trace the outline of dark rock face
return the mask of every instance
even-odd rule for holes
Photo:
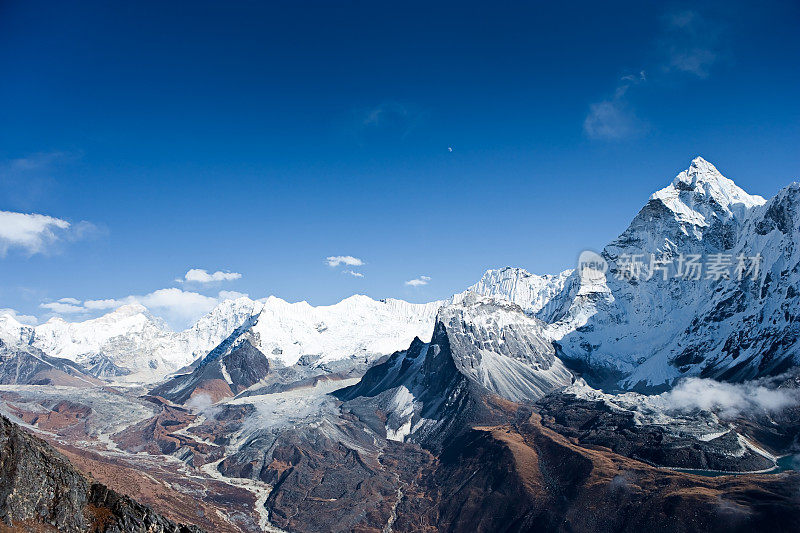
[[[543,419],[542,424],[564,435],[575,439],[583,445],[604,447],[612,450],[616,453],[654,465],[681,468],[741,472],[765,470],[774,467],[773,461],[748,449],[742,452],[736,431],[731,431],[707,441],[671,433],[667,427],[654,425],[634,423],[634,413],[629,411],[614,411],[600,401],[589,401],[562,394],[552,394],[537,402],[537,408]]]
[[[794,473],[778,476],[747,475],[721,478],[708,478],[653,468],[645,463],[624,457],[600,446],[583,446],[543,425],[540,416],[528,407],[488,400],[496,415],[497,425],[475,427],[458,439],[448,442],[436,460],[422,467],[412,486],[403,486],[404,497],[398,505],[393,528],[397,531],[619,532],[652,531],[682,532],[697,531],[792,531],[800,515],[800,475]]]
[[[150,532],[188,533],[201,531],[195,527],[179,525],[155,513],[151,509],[115,492],[100,484],[91,482],[84,477],[60,454],[44,441],[26,432],[2,416],[0,420],[0,523],[10,527],[21,527],[35,530],[73,532],[95,531],[118,532]]]
[[[482,399],[487,395],[496,395],[510,401],[521,402],[535,401],[549,392],[570,384],[573,376],[556,356],[554,346],[541,335],[541,322],[524,314],[521,308],[512,303],[469,295],[462,303],[440,309],[430,345],[415,339],[407,350],[393,354],[384,362],[370,369],[358,384],[335,393],[338,398],[347,402],[343,409],[354,414],[376,432],[397,440],[408,439],[434,450],[440,449],[444,442],[457,436],[472,424],[488,423],[492,419]]]
[[[212,403],[226,397],[232,397],[270,374],[270,364],[266,356],[257,349],[248,339],[244,339],[232,345],[225,343],[207,355],[191,373],[178,376],[155,388],[151,393],[155,396],[160,396],[177,403],[184,403],[195,395],[207,395]]]

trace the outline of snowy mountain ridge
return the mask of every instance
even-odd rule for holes
[[[445,301],[417,304],[392,299],[376,300],[358,294],[329,306],[312,306],[306,302],[290,303],[273,296],[259,301],[244,297],[225,301],[185,331],[174,333],[140,305],[124,306],[100,318],[72,323],[57,318],[36,327],[22,325],[10,315],[0,316],[0,337],[4,342],[30,344],[52,356],[67,358],[83,365],[95,375],[145,382],[154,382],[208,354],[248,320],[253,320],[246,332],[248,340],[271,361],[282,366],[318,365],[355,358],[367,360],[405,348],[415,337],[429,340],[439,307],[461,304],[473,294],[509,300],[538,321],[529,326],[555,345],[559,356],[624,388],[665,388],[682,376],[696,376],[740,380],[780,371],[800,359],[800,290],[800,185],[790,185],[769,200],[747,193],[699,156],[665,188],[655,192],[622,234],[606,246],[598,257],[607,264],[607,272],[595,277],[586,271],[568,270],[556,275],[538,276],[518,267],[487,271],[475,285]],[[729,258],[729,272],[726,276],[679,277],[682,261],[691,254],[704,260]],[[759,258],[758,268],[742,280],[734,274],[738,257]],[[625,271],[632,256],[642,259],[644,276],[633,280]],[[651,270],[650,257],[664,262],[664,270]]]
[[[357,355],[380,355],[390,353],[409,343],[415,336],[430,337],[436,311],[442,303],[414,304],[397,299],[375,300],[363,295],[355,295],[330,306],[313,306],[305,302],[290,303],[273,296],[258,301],[245,297],[224,301],[186,330],[175,333],[140,304],[125,305],[99,318],[72,323],[56,317],[36,327],[22,325],[10,315],[0,315],[0,339],[8,343],[30,344],[53,356],[72,360],[91,370],[96,375],[122,381],[153,382],[188,365],[217,346],[250,318],[257,317],[253,330],[259,342],[258,348],[282,365],[292,365],[305,355],[321,363]]]

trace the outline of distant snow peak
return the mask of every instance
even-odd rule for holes
[[[415,304],[396,299],[374,300],[364,295],[354,295],[333,305],[313,307],[306,302],[290,303],[274,296],[264,300],[259,316],[252,330],[258,340],[256,347],[284,365],[294,365],[304,356],[314,357],[318,364],[358,356],[368,357],[391,353],[406,346],[416,336],[430,339],[435,315],[441,303]]]
[[[536,315],[547,315],[553,310],[555,297],[565,291],[571,278],[573,270],[567,270],[555,275],[535,275],[522,268],[505,267],[497,270],[487,270],[478,282],[459,295],[456,295],[455,300],[462,298],[468,291],[487,296],[503,298],[517,304],[528,313]]]

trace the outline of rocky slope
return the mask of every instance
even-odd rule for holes
[[[478,422],[487,418],[482,406],[482,397],[490,393],[512,401],[535,401],[550,391],[571,384],[573,376],[555,355],[552,345],[546,337],[541,337],[542,325],[537,319],[526,316],[521,308],[504,300],[497,300],[472,294],[465,297],[462,302],[441,308],[438,314],[432,339],[429,344],[416,339],[406,351],[395,353],[386,361],[371,368],[358,384],[337,392],[337,397],[348,401],[347,408],[392,440],[410,439],[431,445],[451,437],[451,431],[457,431],[468,422]]]
[[[195,402],[214,403],[224,398],[232,397],[266,378],[270,371],[270,361],[256,346],[258,342],[251,330],[253,323],[257,320],[256,316],[249,319],[223,342],[198,362],[190,373],[178,375],[152,390],[151,395],[163,397],[171,401],[182,404],[194,398]]]
[[[67,460],[44,441],[27,433],[4,417],[0,417],[0,510],[0,523],[16,529],[42,531],[82,532],[89,531],[128,532],[176,532],[185,533],[200,531],[196,528],[176,524],[155,513],[150,509],[97,483],[93,483],[80,474]]]

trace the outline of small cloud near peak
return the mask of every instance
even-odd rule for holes
[[[241,278],[242,274],[235,272],[228,272],[218,271],[211,273],[204,269],[191,268],[185,275],[183,282],[199,283],[203,284],[216,282],[237,280]]]
[[[346,255],[348,256],[330,256],[326,258],[325,262],[331,267],[338,267],[339,265],[354,266],[363,266],[365,262],[361,259],[353,256]]]

